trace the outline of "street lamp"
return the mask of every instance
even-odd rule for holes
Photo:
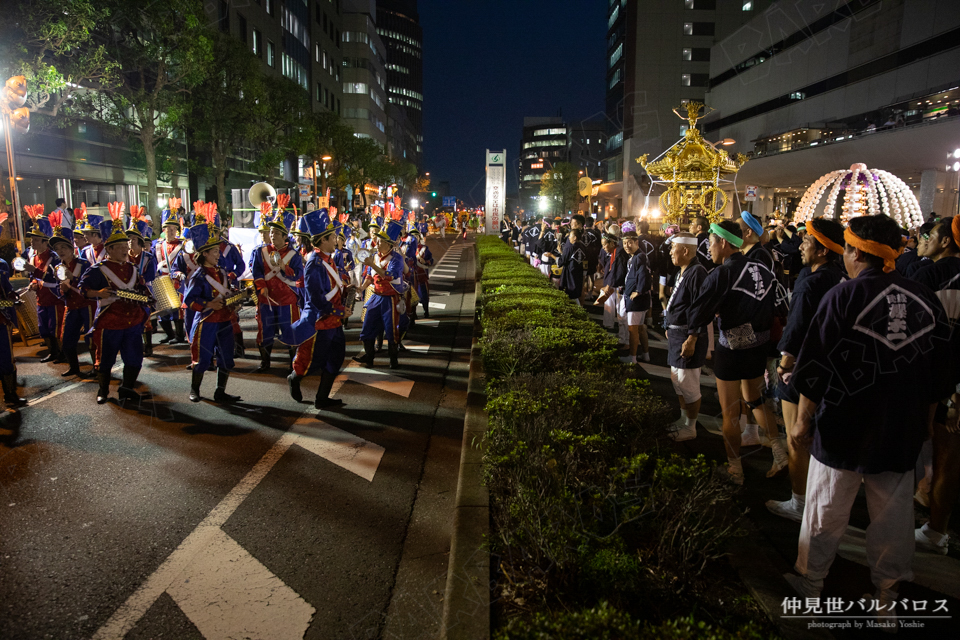
[[[412,199],[411,202],[411,208],[415,209],[416,208],[419,206],[419,203],[417,199]]]
[[[328,161],[332,160],[332,156],[326,154],[320,158],[323,162],[322,169],[323,176],[322,181],[323,193],[326,194],[327,186],[326,173],[325,166]],[[320,204],[320,196],[317,191],[317,171],[318,169],[316,159],[314,161],[314,192],[318,208]],[[329,208],[329,201],[328,203],[327,202]]]

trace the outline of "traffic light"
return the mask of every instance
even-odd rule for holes
[[[437,192],[432,192],[431,195],[432,197],[436,197],[437,196]]]

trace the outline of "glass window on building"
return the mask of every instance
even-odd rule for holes
[[[268,15],[274,15],[273,0],[264,0],[265,4],[264,3],[265,10]]]
[[[252,47],[253,53],[259,57],[261,55],[262,41],[262,33],[258,30],[254,29],[252,35]]]
[[[267,55],[267,61],[268,66],[273,67],[275,66],[275,46],[273,42],[268,40],[267,45],[266,51]]]
[[[742,10],[745,11],[751,11],[753,8],[753,1],[751,0],[744,0],[742,6]]]

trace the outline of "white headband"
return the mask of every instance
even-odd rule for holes
[[[693,245],[695,246],[699,244],[698,239],[693,237],[674,237],[672,240],[673,243]]]

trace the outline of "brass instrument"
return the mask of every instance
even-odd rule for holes
[[[253,207],[258,208],[264,202],[274,203],[277,195],[276,191],[270,184],[263,182],[252,185],[248,193],[248,199]]]
[[[21,256],[17,256],[19,257],[14,258],[12,262],[13,269],[16,271],[23,271],[27,265],[27,261]]]

